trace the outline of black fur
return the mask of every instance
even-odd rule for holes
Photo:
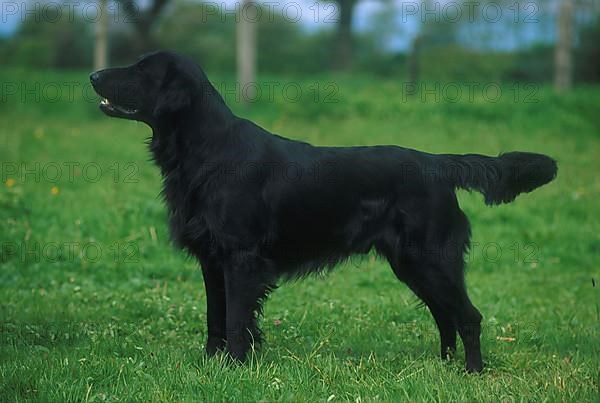
[[[208,354],[225,348],[232,357],[243,361],[252,345],[261,341],[255,318],[263,300],[279,279],[297,277],[331,267],[354,254],[364,254],[374,250],[388,260],[396,276],[410,287],[430,310],[440,331],[442,358],[456,350],[456,332],[461,336],[466,351],[466,369],[479,372],[483,367],[479,344],[481,315],[469,300],[463,280],[464,252],[468,245],[470,233],[469,224],[456,199],[455,188],[473,189],[483,193],[487,204],[510,202],[520,193],[530,191],[552,180],[556,174],[556,162],[544,155],[513,152],[494,157],[478,155],[434,155],[395,146],[353,147],[318,147],[274,135],[249,121],[235,116],[198,66],[187,58],[170,52],[158,52],[141,58],[135,65],[124,68],[103,70],[93,74],[91,80],[97,92],[111,102],[100,106],[107,115],[144,121],[154,130],[150,148],[164,178],[164,195],[169,209],[171,233],[177,244],[198,259],[201,264],[207,294]]]

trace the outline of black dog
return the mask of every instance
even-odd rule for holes
[[[464,263],[463,254],[468,246],[470,234],[469,222],[459,207],[455,194],[456,188],[477,190],[483,194],[487,204],[508,203],[522,192],[528,192],[551,181],[558,171],[555,160],[540,154],[513,152],[494,157],[478,155],[434,155],[395,146],[353,147],[318,147],[272,134],[249,121],[235,116],[209,81],[202,69],[189,59],[171,52],[157,52],[144,57],[129,67],[103,70],[91,74],[91,82],[102,99],[100,107],[107,115],[146,122],[153,130],[150,148],[164,178],[164,194],[170,213],[170,228],[175,242],[198,259],[201,265],[207,293],[208,355],[225,348],[232,357],[243,361],[252,345],[261,341],[256,322],[261,303],[278,279],[295,277],[329,268],[353,254],[364,254],[374,250],[388,260],[396,276],[408,285],[429,308],[440,331],[442,359],[455,353],[457,330],[464,344],[467,371],[480,371],[483,366],[479,343],[481,315],[469,300],[463,280]]]

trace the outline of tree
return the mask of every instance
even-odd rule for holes
[[[158,20],[162,11],[163,11],[170,0],[149,0],[150,5],[142,9],[135,0],[117,0],[123,9],[122,17],[133,23],[135,35],[135,43],[133,47],[137,55],[147,52],[153,48],[153,42],[151,38],[151,30]]]
[[[573,0],[561,0],[557,24],[558,37],[555,50],[555,62],[554,85],[557,92],[562,93],[568,90],[572,87],[572,77],[573,63],[572,59],[573,29],[573,17],[574,5]]]
[[[336,39],[336,46],[335,53],[336,57],[334,65],[337,69],[342,70],[349,68],[352,62],[354,43],[352,33],[352,21],[355,7],[359,0],[335,0],[338,5],[339,11],[339,21],[337,26]]]
[[[420,55],[421,47],[423,39],[420,34],[413,39],[408,59],[408,64],[407,68],[408,74],[408,82],[414,84],[419,81],[421,69],[420,68]]]
[[[108,0],[100,0],[99,7],[100,5],[100,14],[99,19],[96,23],[94,45],[94,70],[99,70],[107,67],[108,63],[108,20],[109,22],[108,13],[108,8],[107,6]]]
[[[255,98],[256,93],[255,89],[256,75],[256,27],[257,21],[251,20],[251,8],[257,9],[257,5],[251,0],[242,0],[239,18],[237,22],[236,38],[237,46],[237,65],[238,81],[241,94],[241,100],[245,103]]]

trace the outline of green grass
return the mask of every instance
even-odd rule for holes
[[[505,95],[494,104],[479,96],[457,102],[403,101],[401,83],[344,77],[335,81],[338,91],[334,103],[314,102],[314,98],[263,100],[240,112],[276,133],[322,145],[398,144],[431,152],[477,152],[494,154],[512,149],[544,152],[557,158],[561,167],[557,181],[506,206],[485,208],[480,195],[460,192],[459,199],[472,224],[474,245],[468,259],[467,281],[472,299],[484,315],[482,345],[486,369],[480,376],[464,374],[462,350],[454,363],[438,361],[438,336],[432,319],[383,262],[370,256],[353,260],[326,276],[281,285],[266,304],[262,323],[267,343],[245,366],[228,366],[222,357],[207,361],[202,352],[206,332],[203,285],[197,264],[169,245],[165,209],[159,198],[160,178],[143,143],[151,132],[142,124],[106,118],[76,90],[73,102],[63,98],[58,102],[8,97],[0,105],[0,247],[0,401],[166,401],[219,400],[368,401],[434,400],[445,401],[598,401],[599,336],[598,259],[600,252],[600,177],[600,88],[581,88],[560,99],[545,87],[536,94],[538,102],[526,103]],[[12,71],[0,73],[0,83],[84,82],[83,73],[56,74]],[[316,82],[324,84],[335,79],[325,76],[301,81],[305,89]]]

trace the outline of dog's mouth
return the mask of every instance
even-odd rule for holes
[[[140,109],[130,108],[112,103],[106,98],[102,98],[100,103],[100,107],[103,111],[113,113],[119,113],[125,115],[133,115],[139,112]]]

